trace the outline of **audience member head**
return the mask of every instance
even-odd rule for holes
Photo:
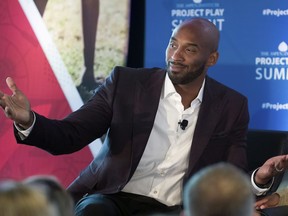
[[[49,204],[44,194],[40,193],[40,192],[18,182],[8,180],[0,182],[0,215],[3,216],[55,216],[53,207]]]
[[[38,176],[32,176],[24,180],[23,182],[27,185],[43,193],[47,198],[49,203],[55,208],[55,212],[57,212],[57,215],[62,216],[73,216],[74,214],[74,203],[72,198],[70,194],[67,192],[56,178],[52,176],[40,176],[36,175]]]
[[[251,189],[251,184],[247,175],[241,170],[232,165],[222,162],[204,168],[196,173],[188,182],[184,190],[184,215],[187,216],[252,216],[254,212],[254,203],[255,199]]]

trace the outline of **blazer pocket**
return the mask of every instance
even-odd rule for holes
[[[207,147],[212,149],[217,148],[220,150],[220,149],[225,150],[223,149],[228,147],[226,146],[228,146],[230,142],[229,141],[229,135],[226,133],[216,133],[212,135],[207,146]]]
[[[212,134],[211,139],[209,140],[220,139],[224,139],[228,138],[228,134],[225,132],[218,132],[220,133],[216,133]]]

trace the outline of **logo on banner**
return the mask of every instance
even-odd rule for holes
[[[277,51],[262,51],[260,52],[260,56],[255,58],[255,63],[256,67],[255,74],[256,74],[255,79],[258,80],[288,80],[288,46],[287,42],[284,41],[279,43]]]
[[[288,16],[288,9],[282,9],[284,10],[280,9],[263,9],[262,13],[264,17],[265,16],[274,16],[278,17],[283,16]]]
[[[221,31],[223,30],[223,23],[225,22],[224,13],[225,12],[224,8],[219,5],[221,4],[216,2],[210,3],[202,3],[202,0],[193,0],[193,3],[189,2],[177,3],[174,8],[171,9],[171,18],[172,30],[182,22],[187,19],[195,17],[203,17],[208,19],[215,24],[217,28]]]

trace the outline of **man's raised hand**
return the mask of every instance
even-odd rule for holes
[[[27,98],[17,87],[15,83],[11,77],[8,77],[6,80],[7,85],[12,92],[12,95],[5,94],[5,93],[0,90],[0,105],[3,109],[6,116],[17,123],[19,125],[25,129],[29,128],[32,125],[33,121],[33,115],[31,111],[31,108],[30,103]]]

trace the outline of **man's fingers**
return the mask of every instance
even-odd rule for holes
[[[256,209],[261,209],[261,205],[263,207],[267,201],[268,200],[263,201],[265,200],[261,201],[263,200],[259,201],[254,205],[255,210]]]
[[[12,119],[12,115],[11,110],[7,107],[5,107],[4,112],[5,110],[5,114],[8,118]]]
[[[284,169],[283,165],[281,165],[280,161],[277,165],[276,163],[274,167],[277,173],[278,171],[279,173],[284,171]]]
[[[11,77],[7,77],[6,80],[7,85],[9,88],[13,93],[13,94],[17,92],[15,91],[18,91],[18,89],[15,83]]]
[[[5,106],[5,97],[4,93],[0,91],[0,108],[1,106],[4,110]]]
[[[2,107],[4,109],[5,108],[4,101],[1,100],[1,97],[0,99],[0,107]]]

